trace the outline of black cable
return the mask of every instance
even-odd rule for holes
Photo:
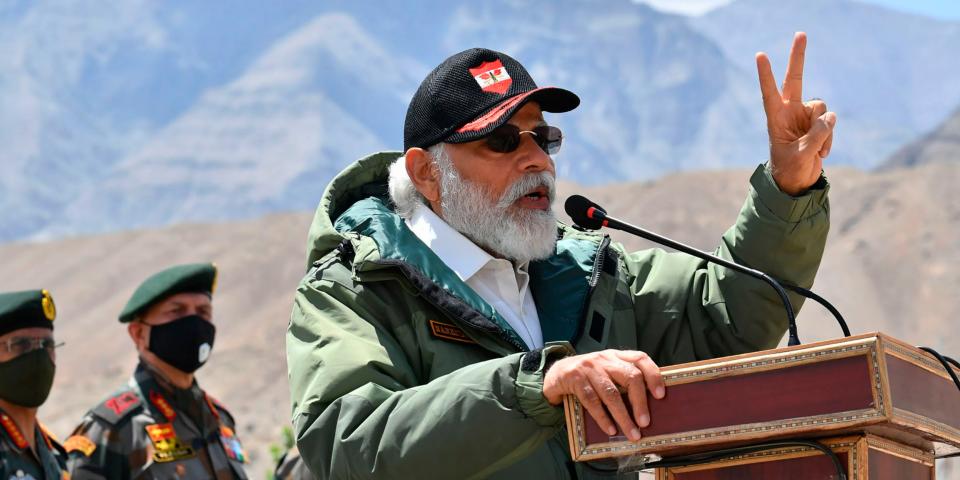
[[[916,347],[933,355],[938,360],[948,373],[960,391],[960,380],[950,364],[952,364],[960,368],[960,364],[955,360],[949,357],[945,357],[935,350],[929,347],[920,346]]]
[[[785,288],[815,301],[820,304],[832,314],[840,326],[845,337],[851,336],[851,333],[845,320],[838,310],[828,301],[815,293],[807,289],[781,281],[780,284]]]
[[[836,469],[839,480],[846,480],[846,471],[838,456],[832,450],[816,441],[808,440],[785,440],[713,451],[700,454],[669,458],[645,464],[643,468],[666,468],[687,466],[708,463],[730,457],[779,448],[802,446],[815,449],[823,453],[830,458]]]
[[[957,367],[958,368],[960,368],[960,363],[958,363],[958,361],[948,356],[944,356],[945,359],[953,365]]]

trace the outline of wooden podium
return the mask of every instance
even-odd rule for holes
[[[848,479],[934,479],[934,458],[960,453],[960,393],[942,365],[932,356],[908,344],[879,333],[875,333],[816,343],[666,367],[662,369],[668,395],[660,401],[648,396],[652,423],[642,431],[643,439],[630,443],[620,432],[612,438],[601,430],[573,396],[565,398],[566,419],[572,458],[581,461],[652,455],[668,458],[784,439],[814,439],[833,450],[846,466]],[[810,447],[783,447],[697,465],[657,470],[657,480],[836,478],[835,467],[826,455]]]

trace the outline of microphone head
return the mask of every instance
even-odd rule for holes
[[[571,218],[576,225],[582,228],[590,230],[597,230],[603,227],[603,218],[591,217],[590,210],[592,208],[605,214],[605,210],[598,205],[583,196],[577,195],[573,195],[567,198],[564,205],[565,211]]]

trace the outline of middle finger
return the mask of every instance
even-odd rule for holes
[[[642,372],[635,364],[627,362],[623,362],[617,374],[615,379],[618,383],[626,388],[628,397],[633,411],[633,415],[637,425],[641,428],[649,427],[650,417],[647,398],[646,383]]]
[[[782,91],[782,95],[787,99],[791,101],[801,101],[802,97],[802,83],[806,42],[806,34],[802,32],[796,32],[791,49],[789,61],[784,80]]]
[[[607,410],[618,425],[621,431],[632,441],[637,441],[640,437],[640,432],[627,410],[622,398],[620,391],[609,377],[605,375],[591,375],[590,380]]]

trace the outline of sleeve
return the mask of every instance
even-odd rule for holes
[[[669,253],[656,249],[627,254],[624,264],[627,270],[637,326],[639,348],[650,353],[661,366],[773,348],[777,345],[787,328],[787,316],[778,293],[765,282],[698,259],[682,253]],[[752,175],[750,191],[736,222],[723,236],[715,254],[743,265],[765,272],[776,280],[808,288],[812,286],[823,253],[829,226],[828,184],[824,176],[804,195],[793,197],[780,191],[766,168],[761,164]],[[803,304],[803,297],[787,292],[797,314]]]
[[[301,456],[317,478],[482,478],[530,454],[560,430],[563,411],[548,404],[542,394],[544,358],[567,354],[569,345],[551,345],[533,355],[520,353],[469,365],[423,384],[417,381],[416,370],[396,335],[382,325],[383,314],[402,315],[403,304],[383,298],[366,298],[362,303],[355,292],[334,282],[321,281],[302,284],[296,296],[287,336],[287,350],[295,435]]]
[[[121,450],[122,442],[117,441],[119,437],[118,433],[107,423],[92,414],[88,414],[67,440],[64,445],[68,455],[67,462],[67,469],[72,480],[126,480],[131,478],[129,462],[126,454]]]

